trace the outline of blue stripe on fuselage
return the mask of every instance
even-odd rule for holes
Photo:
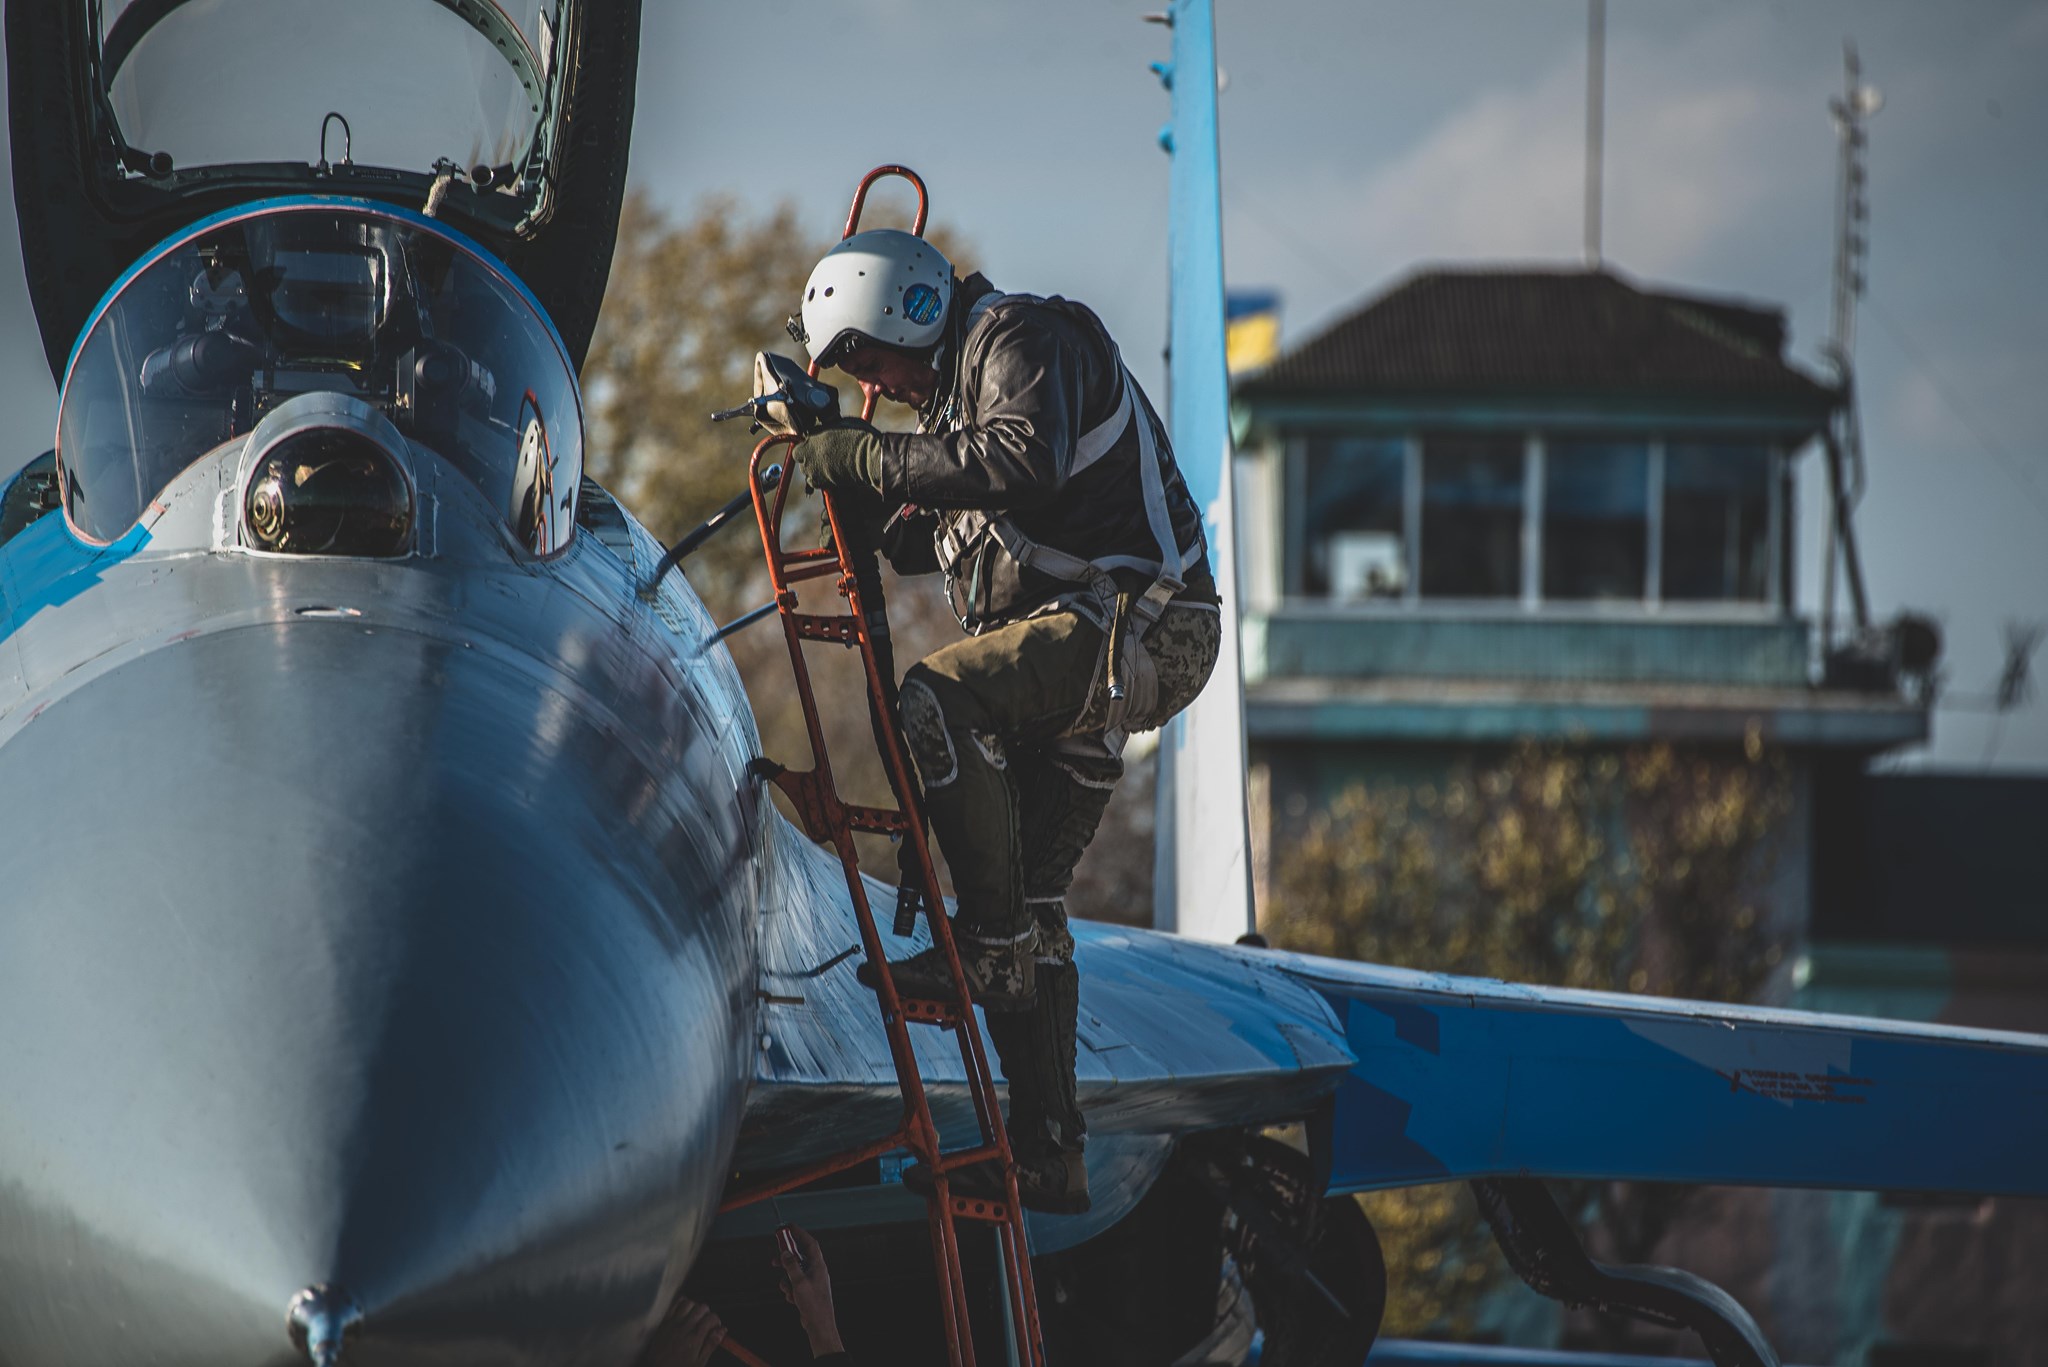
[[[102,547],[84,543],[70,532],[62,515],[46,514],[0,547],[0,641],[4,641],[44,609],[61,606],[101,582],[106,571],[147,546],[152,534],[140,524],[116,541]]]

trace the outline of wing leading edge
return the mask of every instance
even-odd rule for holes
[[[1081,970],[1078,1081],[1092,1134],[1169,1134],[1282,1120],[1302,1114],[1331,1092],[1354,1061],[1330,1006],[1317,992],[1244,953],[1158,933],[1076,921],[1077,959]],[[777,816],[771,816],[762,919],[763,1036],[735,1163],[741,1170],[789,1166],[829,1156],[885,1135],[899,1122],[902,1106],[873,995],[855,981],[858,935],[839,864]],[[933,1111],[949,1141],[964,1142],[975,1128],[956,1052],[935,1030],[914,1036]],[[869,897],[879,909],[893,905],[893,890],[869,880]],[[921,923],[911,951],[929,942]]]
[[[1174,1134],[1302,1117],[1333,1096],[1331,1191],[1350,1191],[1498,1175],[2048,1196],[2048,1036],[1556,989],[1192,942],[1181,937],[1077,923],[1083,979],[1081,1093],[1096,1134]],[[836,865],[804,858],[808,848],[785,848],[777,866],[811,887],[770,899],[792,911],[766,917],[764,992],[803,1001],[772,1008],[737,1158],[743,1168],[801,1162],[888,1132],[900,1109],[872,1000],[853,980],[853,958],[816,970],[856,942]],[[927,1080],[964,1121],[966,1101],[937,1048],[926,1054]],[[832,907],[831,917],[791,914],[803,904]],[[803,847],[802,836],[774,821],[779,840]]]
[[[1898,1191],[1953,1191],[2036,1196],[2048,1193],[2048,1036],[1536,987],[1279,954],[1283,973],[1317,990],[1337,1013],[1355,1062],[1336,1088],[1332,1190],[1354,1190],[1480,1177],[1519,1175]]]

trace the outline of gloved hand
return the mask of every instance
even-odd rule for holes
[[[794,456],[812,487],[832,491],[864,488],[879,493],[882,479],[882,444],[876,430],[864,424],[848,422],[816,432],[794,448]]]
[[[779,435],[806,435],[840,420],[837,389],[810,376],[801,364],[780,354],[764,351],[757,354],[754,371],[754,418],[759,426]]]

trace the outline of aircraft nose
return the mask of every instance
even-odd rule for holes
[[[345,1361],[353,1365],[627,1360],[670,1265],[702,1241],[735,1129],[748,1006],[733,863],[745,846],[731,800],[706,802],[694,744],[678,731],[668,757],[627,743],[595,709],[513,661],[414,633],[311,622],[206,635],[139,656],[59,699],[0,745],[0,1238],[0,1361],[20,1367],[148,1361],[242,1367],[307,1361],[286,1339],[287,1306],[315,1285],[363,1314]]]

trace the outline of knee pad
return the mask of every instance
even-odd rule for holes
[[[1071,965],[1074,954],[1074,939],[1068,926],[1063,897],[1036,897],[1027,895],[1026,904],[1037,932],[1035,959],[1040,968]]]
[[[899,708],[906,743],[926,790],[944,787],[958,777],[958,759],[942,708],[932,688],[914,673],[901,684]]]

